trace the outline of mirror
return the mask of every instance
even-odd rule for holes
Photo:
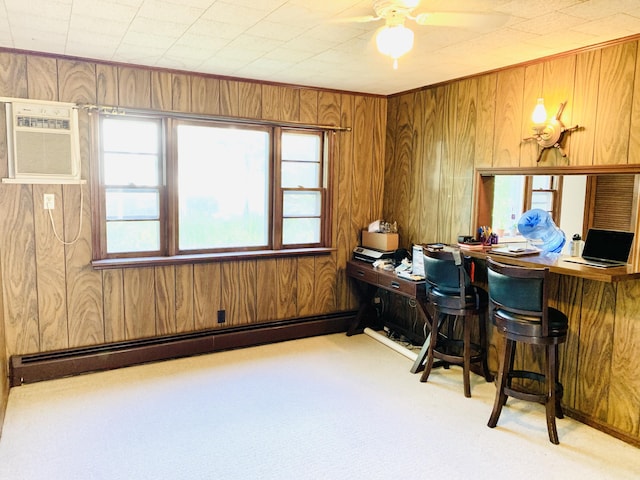
[[[588,170],[569,167],[545,170],[541,169],[488,169],[478,170],[477,183],[475,232],[482,225],[491,226],[501,242],[524,241],[517,230],[517,224],[523,213],[532,208],[539,208],[549,212],[555,222],[565,233],[567,241],[562,253],[567,254],[570,240],[575,233],[584,238],[589,227],[638,232],[638,199],[640,180],[640,166],[624,167],[594,168]]]

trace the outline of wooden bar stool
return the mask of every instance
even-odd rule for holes
[[[458,249],[447,247],[442,250],[425,250],[424,255],[428,302],[433,311],[425,368],[420,381],[426,382],[433,367],[442,365],[447,368],[451,365],[462,365],[463,371],[464,393],[466,397],[471,397],[470,372],[472,364],[479,364],[482,374],[488,382],[494,380],[488,369],[486,349],[486,314],[488,302],[487,291],[473,285],[464,264],[464,258]],[[471,334],[475,321],[478,325],[479,343],[472,343]],[[456,331],[460,330],[459,322],[461,322],[462,336],[456,335]],[[440,359],[439,363],[434,365],[434,359]],[[443,329],[446,323],[448,329]]]
[[[492,428],[496,426],[502,409],[509,396],[523,400],[545,404],[547,428],[550,441],[555,444],[559,444],[555,418],[564,418],[560,403],[563,391],[562,386],[558,380],[558,345],[566,340],[568,320],[566,315],[554,308],[548,306],[548,290],[549,268],[525,268],[501,264],[488,257],[489,314],[499,333],[505,337],[501,353],[496,395],[488,426]],[[515,348],[518,342],[542,346],[544,350],[545,367],[544,373],[514,369]],[[534,384],[544,385],[543,391],[536,390],[520,384],[515,385],[511,382],[514,378],[532,380]]]

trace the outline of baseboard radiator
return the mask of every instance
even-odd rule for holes
[[[119,342],[33,354],[15,355],[10,358],[10,386],[14,387],[19,385],[86,373],[113,369],[157,361],[172,359],[233,349],[346,331],[355,317],[355,312],[341,312],[335,314],[242,326],[219,328],[166,336]]]

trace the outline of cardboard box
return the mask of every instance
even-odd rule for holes
[[[387,252],[397,250],[399,242],[399,237],[397,233],[381,233],[369,232],[363,229],[362,234],[362,246],[365,247]]]

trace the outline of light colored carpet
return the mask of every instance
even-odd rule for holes
[[[474,375],[470,400],[462,394],[461,369],[435,370],[426,385],[419,382],[419,376],[408,373],[412,361],[365,335],[350,337],[340,334],[207,355],[22,386],[11,390],[0,448],[0,478],[7,480],[62,479],[174,479],[406,479],[411,478],[468,479],[640,479],[640,450],[568,418],[557,421],[561,445],[548,443],[543,407],[510,399],[495,430],[486,426],[496,388]]]

